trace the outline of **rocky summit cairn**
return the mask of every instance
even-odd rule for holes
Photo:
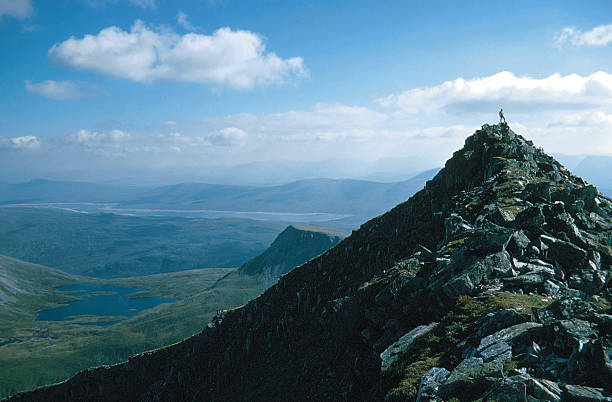
[[[14,397],[18,400],[89,399],[170,400],[315,400],[455,401],[460,400],[531,401],[541,400],[610,401],[612,381],[612,309],[611,305],[612,223],[611,200],[504,125],[486,125],[470,137],[423,190],[385,214],[366,223],[331,250],[288,273],[260,297],[242,307],[217,316],[205,331],[179,344],[130,359],[126,364],[83,372],[65,383]]]

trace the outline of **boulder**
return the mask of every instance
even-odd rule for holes
[[[503,367],[503,363],[499,362],[493,362],[485,363],[482,358],[472,357],[464,360],[452,370],[445,382],[440,386],[439,391],[440,396],[446,399],[450,396],[454,395],[458,392],[473,392],[482,389],[482,392],[491,385],[491,378],[498,377],[502,374]]]
[[[512,253],[522,254],[523,250],[527,249],[530,243],[530,239],[528,238],[523,230],[520,230],[513,233],[507,246],[507,250]]]
[[[477,357],[482,357],[485,362],[494,361],[499,361],[503,362],[512,358],[512,346],[504,341],[499,341],[482,350],[478,351]]]
[[[511,238],[513,232],[509,230],[504,231],[502,227],[500,231],[486,230],[476,230],[464,243],[466,254],[471,255],[482,256],[499,252],[504,251]]]
[[[535,202],[550,202],[551,200],[550,182],[544,181],[545,182],[531,183],[527,184],[524,191],[523,190],[523,195],[527,200]]]
[[[478,340],[486,336],[493,334],[501,329],[525,322],[526,318],[516,311],[511,309],[502,309],[504,310],[499,310],[493,313],[488,313],[479,320],[478,329],[475,334]]]
[[[540,399],[550,401],[561,401],[562,390],[558,384],[552,381],[547,380],[543,379],[531,379],[531,383],[529,387],[529,392],[537,398]]]
[[[525,322],[501,330],[482,339],[477,349],[477,353],[480,353],[492,345],[499,342],[506,342],[511,344],[526,340],[530,340],[543,332],[543,325],[535,322]]]
[[[450,372],[444,368],[433,367],[428,372],[424,374],[421,379],[416,402],[434,402],[440,400],[436,397],[440,384],[446,380]]]
[[[517,375],[519,376],[514,376],[497,380],[487,391],[482,399],[484,401],[507,402],[527,402],[527,385],[529,378],[525,376]]]
[[[394,363],[410,352],[415,341],[430,333],[437,325],[437,323],[430,323],[432,324],[418,326],[402,336],[402,337],[391,345],[380,354],[381,362],[381,371],[387,371],[391,366]]]
[[[508,253],[504,251],[489,255],[484,258],[475,261],[470,264],[460,273],[452,278],[441,287],[445,295],[450,298],[456,298],[460,295],[469,295],[473,293],[476,287],[482,283],[488,277],[506,276],[511,275],[512,269],[512,265],[510,261]]]
[[[564,267],[566,271],[573,271],[577,268],[580,267],[587,255],[587,252],[583,249],[569,242],[558,239],[545,235],[541,235],[540,238],[542,243],[546,245],[548,249],[548,254],[550,258],[559,262]]]
[[[515,227],[522,229],[538,228],[543,226],[546,221],[541,206],[533,206],[527,208],[518,214],[515,220]]]
[[[598,195],[598,189],[593,185],[586,185],[586,186],[574,189],[571,193],[574,198],[583,202],[586,209],[591,210],[595,205],[595,199]]]
[[[465,233],[472,230],[472,227],[459,215],[453,212],[449,217],[444,220],[445,236],[445,243],[456,239],[460,237]]]
[[[563,399],[572,402],[591,402],[608,401],[612,401],[612,398],[608,395],[604,394],[604,390],[601,388],[595,388],[578,385],[566,384],[565,387],[565,391],[563,395]]]
[[[601,378],[601,375],[605,372],[604,366],[602,345],[601,342],[593,340],[582,343],[579,346],[572,354],[569,359],[567,365],[567,374],[570,382],[577,383],[583,383],[587,380],[591,380],[591,383],[596,382],[594,385],[604,385],[604,383],[608,383],[607,379]]]

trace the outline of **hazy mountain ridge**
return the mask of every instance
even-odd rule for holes
[[[207,330],[175,346],[135,357],[123,364],[84,372],[57,386],[17,396],[15,400],[78,398],[88,399],[177,400],[445,400],[454,399],[557,400],[608,400],[612,381],[610,284],[612,256],[612,202],[506,126],[484,126],[468,139],[423,190],[385,214],[370,221],[325,254],[291,271],[261,296],[245,306],[216,317]]]
[[[26,261],[61,269],[69,273],[101,277],[117,277],[150,274],[209,267],[225,268],[238,266],[248,259],[264,251],[286,224],[278,221],[261,221],[231,218],[212,219],[163,217],[137,217],[112,214],[82,214],[53,210],[17,209],[0,208],[0,253]]]

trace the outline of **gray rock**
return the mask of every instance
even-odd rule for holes
[[[527,208],[517,215],[515,222],[515,226],[521,229],[527,229],[540,227],[544,225],[546,221],[541,206],[533,206],[528,208]]]
[[[523,193],[526,198],[531,201],[538,202],[551,202],[550,182],[539,182],[537,183],[531,183],[527,184]]]
[[[519,375],[501,379],[496,381],[487,391],[483,397],[483,401],[508,402],[520,402],[527,401],[527,384],[529,380],[528,377]]]
[[[487,314],[479,320],[478,329],[475,334],[478,340],[486,336],[495,333],[501,329],[525,322],[527,319],[516,311],[511,309],[504,309],[491,313]]]
[[[416,402],[431,402],[438,401],[437,394],[440,384],[444,382],[447,378],[450,372],[444,368],[432,367],[428,372],[424,374],[421,379]]]
[[[550,401],[560,401],[561,399],[562,390],[558,384],[554,382],[548,380],[542,379],[532,379],[529,389],[531,394],[540,399]]]
[[[608,378],[612,380],[612,346],[602,346],[601,356],[601,360],[603,360],[603,361]]]
[[[529,246],[530,242],[529,238],[526,235],[522,229],[518,231],[514,232],[507,246],[507,250],[513,253],[520,253]]]
[[[559,291],[561,287],[550,280],[546,280],[544,283],[544,289],[545,293],[552,296],[556,295]]]
[[[460,237],[465,233],[472,230],[472,227],[459,215],[453,212],[449,217],[444,220],[445,236],[445,243],[456,239]]]
[[[566,391],[563,396],[565,400],[573,402],[591,402],[608,401],[612,401],[612,398],[604,394],[603,388],[593,388],[584,386],[568,384],[564,387]]]
[[[574,318],[575,319],[557,321],[552,325],[552,329],[554,338],[553,344],[556,354],[562,357],[568,357],[575,352],[579,352],[588,341],[596,339],[598,335],[598,332],[590,322]]]
[[[589,185],[572,190],[572,196],[574,196],[576,200],[580,200],[584,202],[584,207],[590,210],[595,206],[595,199],[598,195],[598,191],[596,187],[592,185]]]
[[[477,357],[482,357],[485,362],[494,361],[499,361],[503,362],[512,358],[512,346],[504,341],[499,341],[482,350],[478,351]]]
[[[391,345],[380,354],[381,362],[381,371],[385,371],[389,369],[391,365],[407,354],[411,349],[415,341],[426,335],[434,329],[437,325],[437,323],[433,323],[428,325],[422,325],[415,328],[402,336],[401,338]]]
[[[504,251],[488,255],[484,258],[476,260],[470,264],[460,273],[451,279],[442,286],[442,290],[447,297],[452,298],[456,298],[460,295],[469,295],[473,293],[476,287],[482,283],[487,277],[506,276],[511,275],[512,267],[508,253]]]
[[[588,253],[583,249],[569,242],[558,239],[545,235],[541,235],[540,238],[543,244],[545,244],[548,248],[548,253],[551,258],[559,262],[565,269],[570,271],[574,270],[582,264]]]
[[[518,287],[530,287],[542,284],[546,281],[546,277],[538,273],[527,273],[529,274],[519,275],[517,277],[509,278],[504,278],[503,280],[505,288],[510,288],[510,289]]]
[[[501,330],[482,339],[477,349],[477,353],[481,353],[485,349],[494,344],[501,341],[506,342],[511,344],[522,340],[531,339],[542,332],[543,325],[535,322],[526,322],[524,323],[518,324]]]
[[[480,230],[476,231],[463,243],[467,254],[472,255],[482,256],[499,252],[504,251],[509,242],[513,232],[509,230],[505,230],[499,227],[498,231],[488,230]]]
[[[503,367],[503,363],[499,362],[491,362],[485,363],[482,358],[472,357],[464,360],[454,369],[443,384],[439,387],[439,393],[442,398],[447,398],[459,391],[464,392],[474,388],[478,388],[491,381],[490,378],[499,377],[502,373]]]
[[[500,208],[501,207],[496,207],[491,216],[494,222],[498,224],[498,225],[507,226],[515,220],[515,216],[513,212],[509,210]]]

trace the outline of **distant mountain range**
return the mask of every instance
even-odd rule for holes
[[[245,186],[198,183],[183,183],[153,188],[80,182],[37,180],[14,184],[0,183],[0,206],[78,203],[82,205],[51,205],[55,208],[72,209],[83,212],[112,212],[121,214],[154,215],[178,215],[186,217],[232,217],[282,221],[288,223],[309,223],[322,222],[342,230],[351,230],[367,219],[380,214],[408,198],[424,185],[439,169],[433,169],[421,173],[407,180],[388,183],[347,179],[308,179],[275,186]],[[303,214],[333,214],[333,216],[309,216]],[[87,203],[109,204],[105,206],[93,207]],[[299,218],[290,214],[302,214]],[[50,205],[37,205],[46,207]]]
[[[69,273],[99,277],[121,277],[172,272],[200,268],[219,268],[236,267],[265,250],[277,235],[288,224],[277,221],[262,221],[230,218],[216,219],[190,219],[171,217],[139,217],[110,214],[82,214],[53,210],[0,208],[0,253],[29,262],[54,267]]]
[[[439,169],[434,169],[420,174],[410,179],[401,182],[385,183],[359,180],[309,179],[276,186],[263,187],[247,186],[235,186],[195,183],[185,183],[157,188],[141,193],[139,197],[120,203],[120,206],[144,208],[193,208],[248,211],[304,212],[348,213],[362,215],[368,215],[381,213],[407,198],[423,186]]]
[[[12,170],[8,165],[0,169],[0,181],[11,182],[23,182],[35,178],[45,178],[51,180],[101,182],[112,184],[146,186],[150,187],[185,182],[200,182],[216,184],[249,185],[277,185],[305,179],[320,178],[328,178],[335,179],[346,178],[387,182],[400,181],[413,176],[424,170],[437,167],[438,162],[412,156],[397,158],[383,158],[372,161],[366,161],[359,159],[340,158],[321,161],[281,160],[269,160],[230,165],[174,166],[138,168],[130,167],[111,167],[93,166],[89,169],[82,169],[69,171],[27,170]]]

